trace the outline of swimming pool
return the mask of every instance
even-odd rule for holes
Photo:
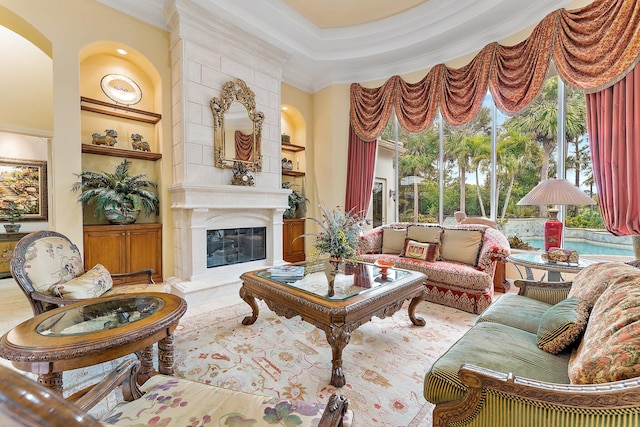
[[[591,241],[580,239],[565,239],[564,248],[577,251],[579,255],[611,255],[634,256],[633,248],[629,245],[624,245],[612,243],[606,243]],[[532,246],[544,250],[543,238],[522,238],[522,240],[528,243]]]

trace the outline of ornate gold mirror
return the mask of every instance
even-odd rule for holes
[[[210,102],[214,118],[214,158],[215,166],[222,168],[233,168],[236,162],[241,162],[249,171],[261,171],[262,164],[261,143],[262,124],[264,120],[264,113],[256,111],[254,94],[241,79],[225,82],[222,88],[220,98],[214,97]]]

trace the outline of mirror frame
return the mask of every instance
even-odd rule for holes
[[[237,78],[223,84],[220,97],[215,97],[211,99],[210,104],[214,119],[214,163],[216,167],[233,169],[235,162],[241,161],[248,170],[259,172],[262,168],[261,137],[264,113],[256,111],[255,96],[254,92],[250,89],[242,79]],[[225,142],[224,115],[235,101],[239,102],[246,108],[249,119],[253,122],[254,137],[252,161],[242,161],[235,159],[235,152],[232,157],[225,153]]]

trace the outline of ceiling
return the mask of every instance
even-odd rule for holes
[[[589,0],[327,0],[188,0],[279,48],[291,55],[283,70],[283,81],[302,90],[313,93],[329,85],[356,82],[367,82],[428,69],[434,65],[475,53],[488,43],[505,39],[535,25],[553,10],[577,3],[589,3]],[[161,10],[172,0],[98,0],[102,3],[163,29],[168,29]]]

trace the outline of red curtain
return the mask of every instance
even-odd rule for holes
[[[640,235],[640,66],[636,66],[631,73],[613,86],[598,92],[587,95],[587,121],[595,182],[598,190],[598,202],[607,230],[616,235]]]
[[[352,211],[363,219],[365,218],[371,198],[374,177],[377,142],[368,142],[359,137],[352,126],[350,124],[348,153],[347,180],[345,202],[345,211]]]
[[[383,131],[394,107],[400,123],[408,131],[418,133],[429,127],[439,107],[446,121],[454,125],[461,125],[471,120],[481,106],[488,87],[498,108],[507,113],[517,113],[535,98],[541,88],[552,58],[562,79],[570,84],[587,92],[593,92],[612,85],[636,65],[640,51],[640,0],[596,0],[585,7],[570,11],[560,9],[547,15],[535,28],[526,40],[514,46],[502,46],[497,43],[488,44],[464,67],[452,69],[442,64],[435,65],[423,80],[414,84],[405,83],[399,76],[393,76],[380,88],[365,88],[356,82],[351,85],[351,104],[350,117],[354,130],[365,141],[375,140]]]
[[[251,161],[253,154],[253,133],[247,135],[237,130],[235,132],[235,159],[243,161]]]

